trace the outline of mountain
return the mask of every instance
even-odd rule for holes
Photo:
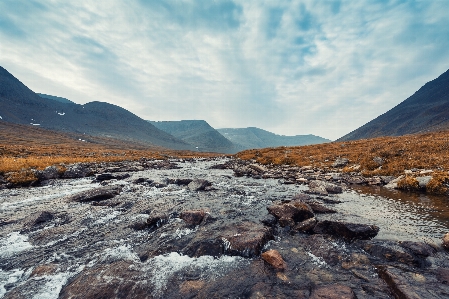
[[[287,136],[279,135],[254,127],[250,127],[246,128],[230,128],[216,129],[219,132],[229,140],[238,145],[244,149],[249,149],[273,147],[286,146],[295,146],[315,144],[330,142],[330,140],[314,135],[305,135]]]
[[[399,136],[407,134],[421,133],[449,129],[449,70],[437,78],[427,83],[411,96],[387,112],[383,114],[359,128],[337,140],[342,141],[370,138],[384,136]]]
[[[151,145],[161,146],[172,149],[193,149],[189,144],[158,129],[145,120],[118,106],[102,102],[93,102],[82,105],[71,103],[65,103],[41,97],[32,91],[2,67],[0,67],[0,116],[3,121],[19,124],[38,126],[52,130],[77,133],[95,136],[142,142]]]
[[[70,103],[75,104],[74,102],[69,100],[65,98],[50,95],[39,93],[35,93],[42,98],[44,98],[54,100],[63,103]]]
[[[182,120],[180,121],[148,121],[159,129],[168,133],[192,145],[200,151],[207,152],[235,153],[243,148],[241,148],[236,146],[208,124],[205,120]]]

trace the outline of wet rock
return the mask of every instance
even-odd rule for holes
[[[34,268],[31,274],[29,275],[32,277],[45,276],[54,274],[58,269],[58,265],[56,264],[46,264],[44,265],[40,265]]]
[[[436,251],[433,247],[423,242],[401,241],[403,242],[399,242],[399,245],[404,248],[408,250],[415,255],[420,256],[424,258],[434,255]]]
[[[444,284],[449,284],[449,268],[440,268],[436,270],[436,277],[438,280],[439,281]]]
[[[67,197],[67,200],[71,201],[82,202],[102,201],[105,200],[112,198],[118,195],[122,191],[122,187],[121,186],[113,185],[114,186],[109,186],[101,187],[76,194]]]
[[[39,170],[35,172],[35,174],[39,181],[54,179],[56,179],[60,177],[60,173],[57,167],[55,166],[49,166],[44,169],[45,170],[39,171]]]
[[[36,219],[32,222],[31,226],[37,226],[42,224],[46,222],[48,222],[54,219],[54,215],[52,213],[45,211],[44,211],[40,213]]]
[[[342,167],[346,166],[349,162],[349,159],[345,158],[340,158],[340,157],[336,159],[332,165],[332,167],[339,168],[337,167]]]
[[[443,240],[442,244],[443,248],[447,249],[448,251],[449,249],[449,233],[447,233],[443,236]]]
[[[362,254],[358,253],[352,253],[352,255],[342,262],[342,268],[347,270],[352,269],[364,270],[368,269],[369,265],[371,264],[369,259],[367,255]]]
[[[372,225],[350,223],[325,220],[319,222],[314,228],[313,232],[317,234],[328,234],[342,237],[348,240],[361,239],[370,239],[376,236],[379,230],[378,226]]]
[[[315,181],[311,181],[309,184],[309,192],[313,194],[319,194],[326,195],[330,193],[333,194],[338,194],[343,192],[342,187],[334,184],[322,181],[316,180]]]
[[[309,299],[355,299],[357,298],[353,291],[350,287],[344,285],[338,284],[334,284],[330,285],[319,287],[312,291],[312,293]]]
[[[158,228],[167,223],[169,218],[170,217],[166,214],[161,212],[154,212],[156,213],[151,213],[149,217],[146,222],[149,227],[154,226],[157,228]]]
[[[270,250],[261,254],[261,258],[267,263],[271,265],[274,269],[279,270],[283,270],[286,268],[286,264],[279,252],[276,250]]]
[[[267,168],[261,165],[257,164],[250,164],[248,167],[260,173],[264,173],[264,172],[268,171]]]
[[[188,188],[192,191],[204,191],[206,187],[211,186],[211,182],[208,181],[203,179],[194,179],[193,181],[188,184]]]
[[[110,264],[101,265],[86,269],[79,274],[66,285],[61,290],[58,298],[65,299],[79,299],[118,298],[126,298],[130,299],[135,298],[153,298],[152,293],[152,286],[146,279],[142,279],[146,275],[137,269],[141,268],[136,266],[131,263],[126,261],[121,261]]]
[[[225,252],[225,244],[222,239],[209,236],[200,233],[195,237],[193,241],[188,244],[187,246],[182,249],[182,253],[191,257],[198,257],[207,255],[209,256],[218,257],[222,256]]]
[[[292,231],[303,232],[307,232],[312,231],[315,226],[317,222],[316,218],[313,217],[298,223],[294,226],[293,225]]]
[[[178,178],[176,179],[167,179],[166,182],[168,184],[185,185],[189,185],[193,180],[194,179],[182,178]]]
[[[266,243],[273,238],[273,233],[272,229],[266,227],[252,222],[244,222],[237,225],[226,228],[221,234],[221,240],[223,241],[225,248],[225,253],[229,255],[236,255],[244,257],[253,257],[259,255],[261,250]]]
[[[64,178],[82,178],[88,176],[92,174],[92,172],[86,164],[81,163],[77,163],[75,164],[69,165],[67,169],[62,176]]]
[[[421,258],[414,255],[406,251],[401,247],[392,242],[388,242],[376,241],[372,241],[364,242],[362,248],[372,256],[380,258],[386,261],[393,262],[397,262],[413,266],[418,266],[422,265],[425,261]]]
[[[398,183],[400,181],[406,177],[403,175],[400,176],[392,180],[386,185],[384,187],[388,189],[397,189]]]
[[[277,222],[277,218],[274,216],[270,214],[266,215],[261,221],[264,225],[271,227],[275,226]]]
[[[126,173],[122,174],[104,173],[100,174],[97,174],[96,177],[96,181],[103,181],[115,179],[118,180],[122,180],[126,178],[130,177],[130,174]]]
[[[393,294],[396,298],[413,299],[420,299],[421,297],[416,293],[414,289],[410,284],[407,279],[401,272],[401,271],[393,267],[385,266],[378,266],[378,271],[379,275],[386,283],[390,288]]]
[[[167,187],[167,184],[162,183],[158,182],[153,182],[148,185],[151,187],[153,187],[158,188],[158,189]]]
[[[146,183],[149,184],[153,183],[153,180],[145,178],[139,178],[135,180],[134,179],[133,183],[138,184],[142,184]]]
[[[279,223],[282,227],[289,226],[293,226],[297,222],[301,222],[307,219],[314,217],[313,211],[308,204],[298,201],[294,201],[287,203],[274,205],[267,207],[269,213],[273,215],[278,219]]]
[[[188,225],[199,225],[202,221],[205,215],[205,211],[201,209],[202,210],[191,210],[183,211],[180,216],[180,218],[184,220]]]
[[[326,207],[318,203],[314,202],[310,202],[308,203],[314,213],[321,214],[335,213],[338,212],[334,210]]]

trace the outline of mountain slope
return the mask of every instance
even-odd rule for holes
[[[151,121],[149,122],[159,129],[164,131],[192,145],[200,151],[211,152],[234,153],[241,149],[237,147],[230,141],[224,137],[207,123],[205,120],[182,120],[180,121],[158,121],[160,122]]]
[[[350,133],[340,138],[338,141],[342,141],[371,138],[383,136],[399,136],[409,134],[428,132],[449,129],[449,70],[444,73],[434,80],[427,83],[411,96],[387,112]]]
[[[20,124],[30,124],[52,130],[71,132],[103,137],[110,137],[123,140],[136,141],[173,149],[193,149],[190,145],[158,129],[146,121],[118,106],[102,102],[94,102],[83,105],[61,102],[42,98],[32,91],[2,67],[0,67],[0,117],[4,121]]]
[[[245,149],[250,149],[285,146],[294,146],[316,144],[330,142],[330,140],[314,135],[305,135],[287,136],[279,135],[254,127],[250,127],[246,128],[230,128],[216,129],[219,132],[229,140]]]
[[[63,103],[70,103],[75,104],[74,102],[62,97],[59,97],[45,94],[39,93],[35,93],[42,98],[47,99],[49,99]]]

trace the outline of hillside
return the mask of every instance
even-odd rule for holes
[[[337,140],[340,141],[363,139],[385,136],[399,136],[407,134],[430,132],[442,130],[449,128],[449,69],[436,79],[427,83],[411,96],[387,112],[350,133]]]
[[[204,120],[182,120],[180,121],[158,121],[160,122],[151,121],[149,122],[159,129],[168,133],[180,139],[193,146],[199,151],[208,152],[234,153],[243,148],[237,147],[230,141],[221,135],[218,131],[213,128]]]
[[[93,102],[81,105],[42,98],[27,87],[2,67],[0,67],[0,116],[2,120],[13,123],[37,126],[52,130],[77,133],[101,137],[108,137],[142,143],[155,146],[161,146],[173,149],[191,149],[190,145],[158,129],[146,121],[118,106],[102,102]]]
[[[316,144],[330,142],[330,140],[314,135],[305,135],[287,136],[279,135],[254,127],[250,127],[246,128],[229,128],[217,129],[222,135],[235,144],[239,145],[242,149],[252,149],[285,146],[294,146]]]
[[[68,103],[75,104],[74,102],[62,97],[59,97],[45,94],[39,93],[35,93],[42,98],[47,99],[53,100],[56,101],[63,103]]]

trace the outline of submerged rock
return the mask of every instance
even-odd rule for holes
[[[282,204],[278,204],[267,207],[267,210],[278,219],[280,226],[284,227],[287,226],[294,226],[296,222],[301,222],[307,219],[314,217],[313,212],[309,205],[303,202],[297,201],[293,201],[291,202]]]
[[[370,239],[376,236],[379,230],[379,226],[371,225],[360,224],[341,222],[325,220],[321,221],[314,227],[313,232],[317,234],[328,234],[342,237],[348,240],[361,239]]]
[[[344,285],[338,284],[334,284],[330,285],[324,286],[314,289],[311,295],[308,299],[355,299],[357,298],[353,291],[350,287]]]
[[[118,195],[122,191],[122,187],[121,186],[113,185],[114,186],[109,186],[101,187],[86,191],[69,196],[67,198],[68,201],[86,202],[97,201],[101,201],[109,199],[114,197]]]

